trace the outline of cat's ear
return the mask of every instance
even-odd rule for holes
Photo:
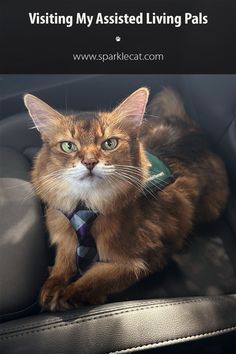
[[[129,96],[117,107],[115,109],[112,113],[116,115],[116,119],[125,126],[128,131],[134,133],[139,131],[139,127],[141,126],[146,107],[148,100],[149,95],[149,91],[146,87],[142,87],[134,92]]]
[[[34,123],[35,126],[40,133],[43,140],[48,140],[55,130],[60,120],[60,119],[64,117],[58,112],[52,108],[47,104],[40,99],[30,94],[26,94],[24,97],[24,102]]]

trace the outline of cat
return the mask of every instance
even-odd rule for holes
[[[203,134],[194,122],[190,120],[178,95],[171,88],[166,88],[156,96],[147,108],[149,89],[142,87],[134,92],[110,112],[89,112],[67,115],[58,112],[33,95],[25,94],[24,102],[35,125],[42,137],[43,145],[35,160],[32,173],[32,182],[36,192],[46,206],[46,219],[51,241],[57,247],[55,263],[40,293],[40,303],[43,308],[51,311],[64,310],[76,307],[83,303],[90,304],[104,303],[108,295],[122,291],[148,275],[161,270],[167,263],[171,256],[182,249],[185,239],[197,223],[215,221],[225,207],[229,192],[226,170],[223,161],[210,150]],[[70,215],[80,204],[95,212],[97,216],[93,222],[90,231],[98,252],[99,261],[93,263],[83,275],[78,277],[75,257],[78,241],[75,231],[66,215]],[[146,151],[150,152],[164,163],[171,172],[172,178],[168,183],[160,178],[157,188],[145,187],[150,177],[150,163]]]

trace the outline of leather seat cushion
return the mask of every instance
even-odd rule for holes
[[[158,349],[165,346],[169,348],[173,345],[191,341],[204,339],[214,336],[214,337],[228,333],[236,329],[235,319],[236,303],[236,294],[227,296],[205,297],[194,298],[136,301],[116,303],[94,307],[82,307],[78,310],[52,314],[45,314],[12,321],[1,325],[0,332],[0,353],[22,353],[26,354],[59,353],[80,353],[87,354],[110,353],[128,353],[150,349],[154,349],[156,354]]]
[[[30,313],[37,307],[37,298],[40,287],[47,274],[47,253],[45,233],[42,210],[39,202],[32,191],[31,185],[29,182],[29,174],[30,166],[28,162],[22,154],[10,148],[0,147],[0,210],[1,222],[0,245],[0,282],[1,286],[0,297],[0,320],[8,319]]]

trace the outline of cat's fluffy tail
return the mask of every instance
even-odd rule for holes
[[[180,97],[173,89],[169,88],[165,88],[155,96],[151,102],[148,107],[147,113],[150,115],[155,116],[159,116],[165,118],[172,117],[176,117],[186,122],[189,122],[190,120],[185,110],[184,105]]]

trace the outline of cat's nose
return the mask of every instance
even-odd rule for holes
[[[86,167],[89,171],[93,171],[92,170],[98,162],[97,160],[93,158],[88,158],[90,159],[84,159],[81,161],[84,166],[86,166]]]

